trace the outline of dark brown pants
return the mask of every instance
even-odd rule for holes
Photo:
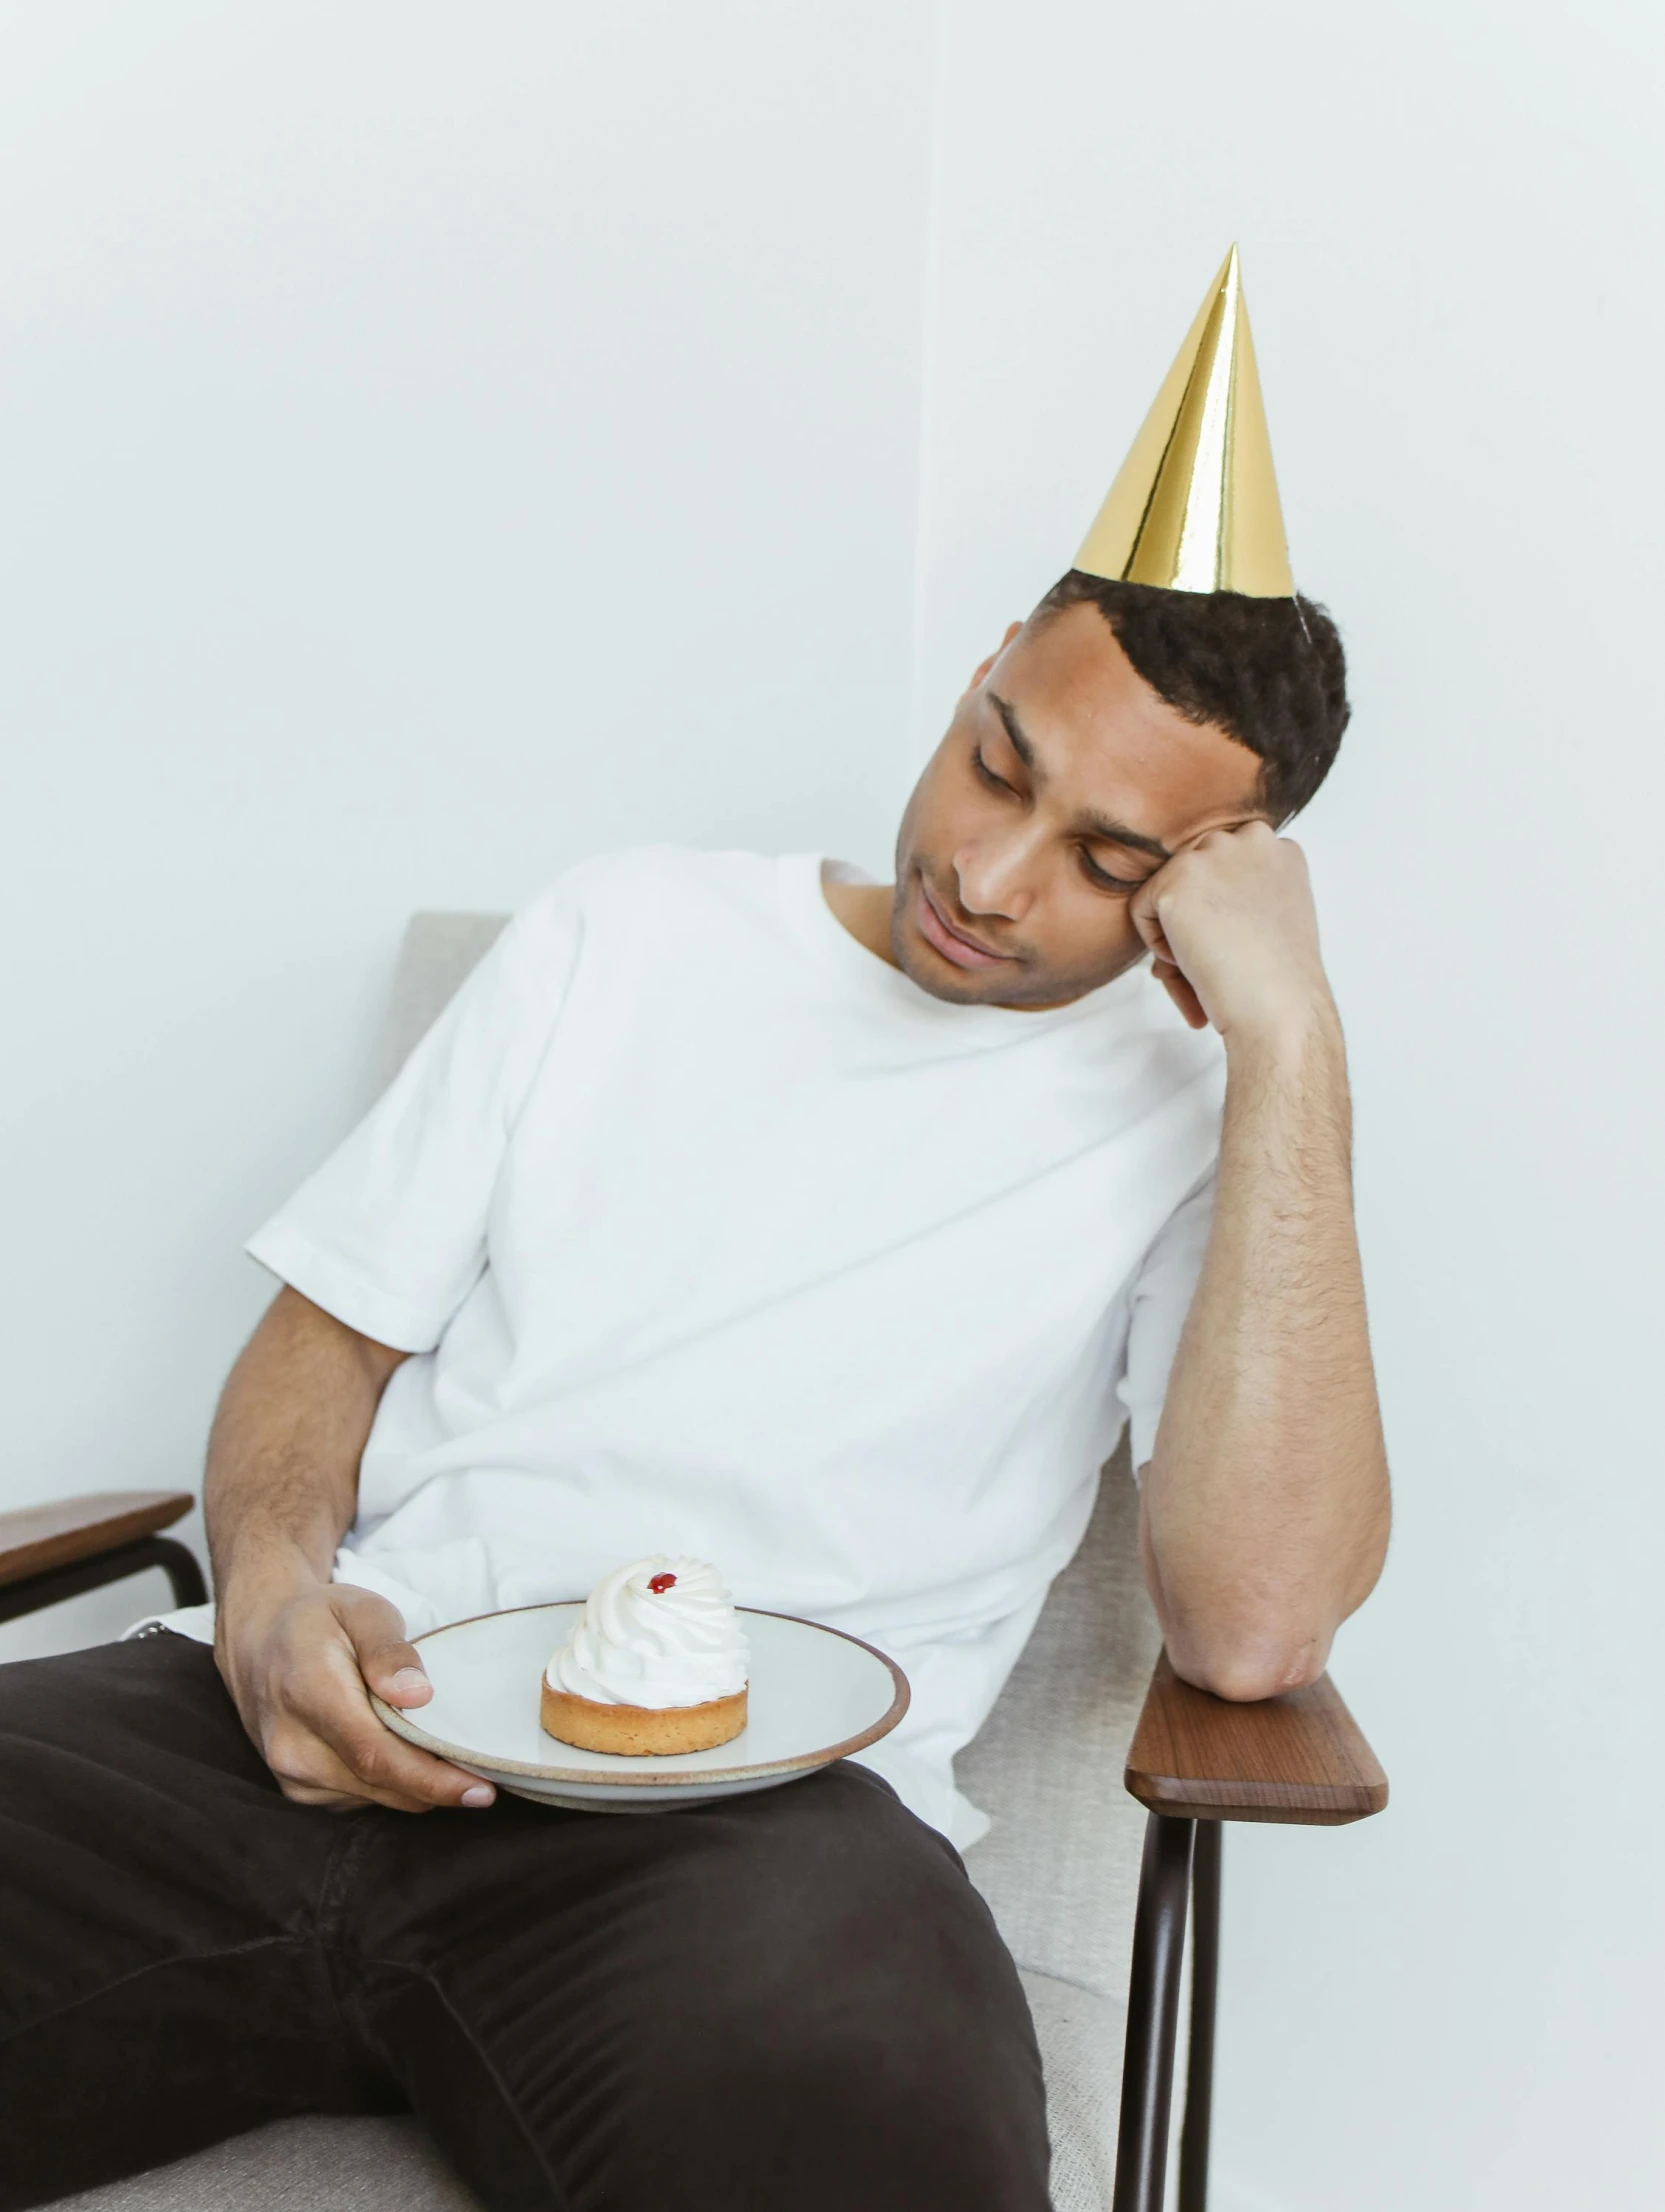
[[[822,2212],[1045,2212],[1047,2150],[1039,2059],[1017,1973],[955,1853],[870,1774],[846,1763],[777,1790],[650,1818],[556,1811],[504,1797],[487,1812],[335,1814],[288,1804],[243,1734],[206,1648],[168,1635],[0,1669],[0,2212],[130,2173],[283,2115],[413,2110],[492,2212]]]

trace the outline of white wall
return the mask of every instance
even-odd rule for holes
[[[716,4],[221,4],[0,6],[0,717],[5,756],[0,852],[7,1072],[0,1094],[7,1430],[0,1503],[115,1484],[194,1485],[217,1384],[271,1287],[238,1246],[363,1102],[379,1005],[404,917],[414,906],[507,906],[584,852],[652,838],[839,850],[881,867],[903,781],[915,515],[929,21],[923,6]],[[0,1632],[2,1656],[104,1634],[138,1609],[129,1590]]]
[[[353,1113],[399,925],[416,904],[505,905],[580,851],[639,837],[831,846],[878,865],[912,757],[977,655],[1065,564],[1230,236],[1240,237],[1299,574],[1345,623],[1359,711],[1340,770],[1301,833],[1313,854],[1358,1083],[1361,1215],[1401,1515],[1388,1579],[1339,1647],[1338,1673],[1394,1776],[1390,1815],[1341,1833],[1231,1831],[1218,2168],[1222,2212],[1509,2212],[1655,2199],[1661,2167],[1654,1580],[1661,1536],[1652,1379],[1661,763],[1653,656],[1665,463],[1657,404],[1663,31],[1641,6],[1471,0],[1381,7],[952,0],[933,29],[924,3],[235,6],[0,5],[0,475],[7,1077],[1,1089],[8,1426],[0,1501],[113,1483],[193,1482],[216,1384],[265,1291],[236,1244]],[[0,1634],[0,1655],[100,1633],[132,1608],[125,1594]]]
[[[1658,653],[1665,462],[1659,403],[1665,21],[1643,7],[1438,0],[1382,7],[961,0],[943,13],[931,304],[919,734],[989,642],[1065,566],[1229,239],[1239,237],[1298,576],[1344,623],[1359,710],[1336,776],[1300,833],[1312,852],[1356,1072],[1361,1223],[1400,1511],[1383,1589],[1338,1645],[1337,1674],[1393,1776],[1388,1817],[1345,1832],[1230,1831],[1218,2170],[1224,2212],[1494,2212],[1658,2202],[1665,2191],[1657,1591],[1664,1523],[1658,1470],[1660,829],[1665,773]]]

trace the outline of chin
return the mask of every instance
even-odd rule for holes
[[[950,1003],[970,1005],[1012,1003],[1011,978],[1003,988],[1000,978],[989,972],[977,976],[957,969],[927,945],[903,941],[902,931],[892,938],[897,964],[911,982],[932,997]]]
[[[959,969],[923,938],[900,913],[892,919],[892,949],[898,967],[909,980],[932,997],[951,1004],[1003,1006],[1021,1008],[1062,1003],[1081,994],[1081,988],[1065,988],[1053,981],[1037,977],[1032,969],[1014,963],[1010,969],[971,971]]]

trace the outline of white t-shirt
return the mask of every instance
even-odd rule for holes
[[[578,1596],[626,1559],[659,1550],[713,1561],[740,1603],[819,1619],[870,1639],[899,1659],[915,1693],[905,1724],[865,1757],[920,1815],[964,1845],[987,1823],[954,1789],[951,1760],[984,1719],[1090,1516],[1098,1470],[1130,1415],[1136,1465],[1146,1460],[1206,1238],[1224,1081],[1219,1039],[1187,1029],[1144,964],[1070,1007],[1038,1013],[939,1002],[856,942],[825,904],[822,861],[656,848],[575,867],[516,917],[366,1120],[249,1244],[265,1266],[354,1329],[414,1355],[392,1375],[363,1456],[357,1515],[335,1573],[392,1597],[411,1632],[492,1609]]]

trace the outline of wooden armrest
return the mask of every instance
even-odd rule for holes
[[[1257,1703],[1235,1703],[1214,1697],[1177,1677],[1164,1650],[1157,1663],[1123,1774],[1127,1790],[1153,1811],[1175,1817],[1338,1826],[1376,1813],[1388,1803],[1387,1778],[1328,1675],[1303,1689]]]
[[[165,1528],[189,1512],[194,1502],[190,1493],[129,1491],[92,1494],[0,1513],[0,1586],[106,1553]]]

